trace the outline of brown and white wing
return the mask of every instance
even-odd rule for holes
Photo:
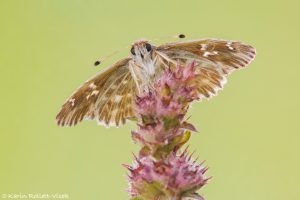
[[[226,76],[234,71],[245,67],[254,59],[256,52],[252,46],[240,43],[241,42],[213,39],[203,39],[201,40],[172,43],[162,45],[157,47],[155,52],[160,62],[166,64],[174,63],[175,64],[179,63],[184,65],[194,61],[198,65],[197,70],[199,74],[198,87],[201,94],[201,98],[209,98],[217,94],[218,91],[223,88],[223,86],[226,82]]]
[[[56,117],[57,124],[63,126],[67,125],[70,126],[75,125],[84,119],[94,119],[98,121],[98,123],[110,126],[114,125],[118,126],[125,123],[127,118],[134,115],[132,107],[132,103],[136,87],[132,78],[128,66],[130,58],[126,58],[121,60],[113,65],[101,71],[94,77],[84,83],[65,103]]]

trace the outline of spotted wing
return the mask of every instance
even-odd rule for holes
[[[202,40],[183,42],[165,44],[156,48],[157,60],[165,65],[172,63],[174,64],[180,63],[184,65],[193,61],[198,65],[197,70],[199,74],[198,89],[201,95],[200,98],[209,98],[217,94],[218,91],[223,88],[223,86],[226,82],[226,76],[234,71],[245,67],[254,59],[256,52],[252,46],[233,41],[229,41],[214,39],[202,39]]]
[[[135,86],[128,67],[129,58],[126,58],[105,69],[94,77],[84,83],[65,103],[56,117],[57,124],[63,126],[67,125],[70,126],[75,125],[84,119],[94,119],[98,121],[98,123],[110,126],[114,125],[118,126],[125,123],[127,118],[133,116],[132,101],[135,91]]]

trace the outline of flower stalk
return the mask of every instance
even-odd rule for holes
[[[195,62],[185,66],[178,66],[174,69],[168,69],[155,81],[153,90],[136,98],[134,107],[137,114],[138,123],[138,129],[132,132],[132,140],[141,147],[139,154],[135,158],[133,165],[124,165],[129,171],[128,177],[130,186],[129,191],[132,200],[204,200],[196,191],[206,184],[209,179],[204,176],[208,168],[202,165],[203,163],[198,164],[197,159],[193,159],[191,154],[188,153],[188,148],[181,150],[182,146],[190,139],[192,133],[197,132],[196,128],[187,121],[186,114],[191,103],[199,99],[199,89],[197,85],[199,77],[196,71]]]

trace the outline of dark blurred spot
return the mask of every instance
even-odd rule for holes
[[[183,38],[187,37],[183,34],[178,35],[179,38]]]
[[[102,62],[98,61],[97,61],[93,64],[96,66],[97,66]]]

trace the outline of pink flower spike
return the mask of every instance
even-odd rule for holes
[[[161,75],[153,84],[153,90],[137,97],[134,106],[138,121],[138,127],[136,131],[132,131],[132,138],[134,142],[141,146],[138,158],[134,153],[133,156],[135,160],[133,166],[124,165],[129,171],[130,194],[133,200],[167,200],[171,199],[182,200],[202,200],[204,199],[195,192],[207,183],[207,179],[204,175],[208,168],[202,166],[203,163],[197,164],[197,161],[192,158],[194,153],[188,153],[188,144],[182,152],[180,149],[190,138],[191,132],[197,132],[197,129],[192,124],[188,123],[185,117],[189,107],[190,103],[199,99],[199,92],[195,86],[198,76],[194,62],[186,66],[178,66],[166,69]]]

